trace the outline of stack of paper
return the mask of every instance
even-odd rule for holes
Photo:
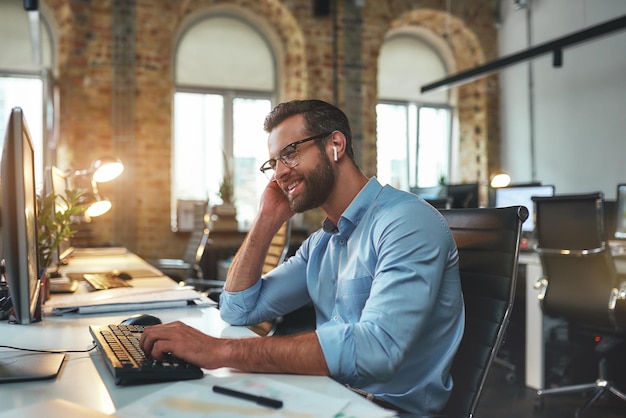
[[[217,304],[191,288],[185,287],[163,288],[133,287],[131,288],[117,288],[86,293],[82,293],[55,297],[45,303],[44,308],[45,313],[60,315],[67,313],[77,313],[81,314],[115,312],[132,310],[182,307],[190,305],[203,306],[211,306]]]

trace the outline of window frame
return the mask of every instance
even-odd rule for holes
[[[428,108],[448,111],[447,142],[447,153],[446,182],[448,182],[451,175],[452,167],[453,126],[454,122],[454,107],[448,104],[423,102],[413,100],[381,99],[377,100],[377,105],[381,104],[385,105],[402,106],[406,109],[407,121],[406,119],[407,135],[406,141],[407,159],[405,178],[408,188],[417,187],[433,186],[437,184],[430,184],[420,183],[419,168],[420,120],[420,109]],[[411,118],[412,106],[416,114],[413,115],[415,126],[413,130],[411,128]],[[412,141],[414,145],[414,149],[410,149]],[[416,138],[409,138],[413,133]],[[414,170],[411,170],[413,166]]]
[[[268,100],[271,109],[275,104],[275,92],[266,91],[226,88],[192,86],[186,85],[175,85],[174,98],[177,93],[182,93],[204,95],[216,95],[222,97],[224,106],[222,123],[223,133],[223,141],[220,146],[224,153],[224,157],[229,161],[234,161],[235,137],[234,104],[237,99]],[[177,215],[176,211],[177,201],[181,199],[189,199],[185,197],[180,197],[176,195],[176,176],[174,175],[176,168],[175,160],[176,122],[176,116],[174,112],[173,119],[172,150],[172,179],[171,186],[172,190],[171,197],[172,230],[177,231]],[[243,224],[243,220],[239,220],[240,230],[244,231],[250,226]],[[210,190],[204,190],[201,194],[206,195]],[[258,190],[259,198],[262,191],[263,190]],[[235,166],[230,168],[235,171]],[[262,125],[258,128],[263,129]],[[211,202],[210,196],[208,201]]]

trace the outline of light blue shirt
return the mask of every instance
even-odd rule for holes
[[[305,240],[298,252],[285,263],[269,273],[253,287],[240,292],[223,292],[220,303],[221,317],[229,323],[239,325],[257,323],[278,317],[312,301],[316,312],[316,332],[331,375],[335,380],[373,394],[417,415],[430,416],[442,412],[453,386],[449,371],[463,333],[464,323],[464,307],[459,277],[457,249],[450,231],[439,212],[416,195],[383,186],[373,177],[350,205],[339,220],[337,228],[326,219],[322,228]]]

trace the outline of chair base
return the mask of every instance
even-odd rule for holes
[[[604,379],[599,379],[594,383],[584,384],[548,389],[543,389],[537,390],[538,400],[535,404],[535,408],[541,408],[543,405],[543,396],[547,396],[555,394],[564,394],[584,392],[594,390],[593,393],[582,406],[577,409],[574,417],[579,418],[583,412],[596,402],[601,396],[608,392],[620,399],[626,402],[626,394],[613,385],[608,381]]]
[[[493,362],[503,367],[508,370],[505,376],[507,383],[515,383],[517,380],[517,368],[515,364],[506,359],[499,357],[495,357]]]

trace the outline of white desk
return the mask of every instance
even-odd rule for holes
[[[542,276],[542,269],[539,257],[536,253],[521,253],[519,257],[519,263],[526,265],[526,275],[525,279],[526,299],[525,338],[525,382],[526,386],[534,389],[540,389],[544,388],[544,341],[543,334],[544,330],[543,319],[543,315],[538,297],[539,291],[534,288],[534,284]]]
[[[44,400],[63,399],[102,413],[111,414],[134,401],[174,384],[176,382],[129,386],[116,386],[97,349],[87,353],[69,353],[56,380],[48,380],[5,384],[0,387],[0,416],[5,412]],[[4,321],[0,322],[0,344],[27,348],[47,350],[86,350],[94,344],[88,330],[89,325],[118,323],[135,312],[102,315],[77,315],[58,317],[46,316],[42,322],[26,325],[11,325]],[[217,337],[253,337],[257,335],[247,328],[231,326],[220,319],[218,309],[190,307],[181,309],[166,309],[147,311],[161,318],[163,322],[180,320],[210,335]],[[349,408],[371,408],[371,403],[330,378],[298,375],[271,375],[269,378],[327,395],[351,400]],[[207,386],[208,392],[218,379],[220,384],[241,378],[244,374],[223,369],[206,372],[205,378],[191,382]]]

